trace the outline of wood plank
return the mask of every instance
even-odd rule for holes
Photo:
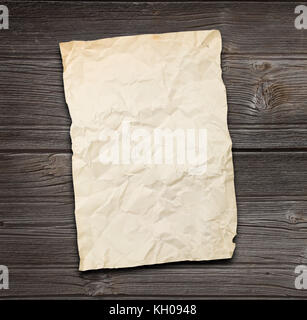
[[[244,57],[236,56],[229,56],[222,62],[223,70],[223,77],[226,85],[229,108],[228,123],[248,127],[249,124],[258,125],[264,124],[269,126],[273,125],[296,124],[306,125],[307,121],[307,60],[290,59],[284,59],[280,57],[270,58],[249,55]]]
[[[307,59],[276,58],[251,55],[247,56],[225,55],[222,58],[223,76],[227,90],[229,112],[228,117],[229,125],[244,129],[264,125],[296,125],[299,129],[306,128],[307,120],[307,110],[306,106],[307,96]],[[67,106],[65,102],[62,78],[62,69],[59,52],[52,56],[45,54],[39,58],[13,57],[0,58],[0,101],[1,109],[0,120],[1,126],[58,126],[62,126],[68,129],[71,122]]]
[[[251,57],[246,58],[231,56],[226,56],[223,60],[223,75],[227,89],[229,108],[229,124],[236,124],[241,123],[248,124],[279,123],[307,123],[306,110],[307,60],[291,59],[279,60]],[[1,115],[1,125],[43,124],[54,125],[70,125],[70,117],[64,99],[64,94],[62,80],[62,69],[59,55],[51,59],[47,59],[43,62],[33,60],[19,59],[4,60],[0,67],[3,76],[0,80],[1,95],[0,100],[4,111]]]
[[[229,55],[223,62],[224,76],[228,94],[229,112],[228,120],[234,148],[306,148],[307,90],[307,60],[279,60],[259,58],[240,58]],[[71,143],[69,137],[70,118],[64,98],[61,75],[61,66],[58,58],[44,61],[28,60],[24,67],[22,60],[18,60],[16,66],[11,60],[0,67],[9,83],[0,80],[0,87],[5,85],[6,91],[1,91],[0,100],[3,104],[0,118],[2,126],[0,130],[1,142],[1,149],[12,150],[42,149],[47,150],[69,150]],[[55,90],[46,89],[46,83]]]
[[[2,263],[12,267],[22,266],[43,267],[61,266],[78,268],[78,258],[73,198],[39,198],[35,199],[23,198],[16,202],[5,199],[0,204],[0,255]],[[282,265],[293,266],[300,264],[307,264],[306,246],[307,242],[307,201],[288,200],[284,201],[243,199],[238,199],[238,234],[235,240],[237,247],[232,261],[221,261],[209,262],[210,266],[222,267],[226,265],[231,268],[244,265],[248,268],[253,267],[267,267],[268,269]],[[169,268],[205,266],[209,263],[198,263],[182,262],[168,265]]]
[[[10,290],[0,292],[0,297],[106,297],[147,296],[214,297],[306,297],[306,291],[294,289],[295,266],[307,263],[306,246],[307,241],[306,230],[307,226],[306,201],[255,201],[251,199],[238,203],[239,230],[236,240],[237,246],[233,259],[208,262],[185,262],[116,270],[101,270],[80,273],[77,268],[78,259],[76,253],[75,232],[71,201],[64,198],[55,200],[50,199],[45,202],[29,202],[25,199],[17,203],[2,203],[0,207],[1,226],[0,231],[0,253],[2,262],[10,267]]]
[[[295,18],[294,9],[298,3],[253,2],[198,2],[138,3],[101,3],[93,2],[89,3],[77,2],[47,2],[38,4],[34,2],[21,3],[12,1],[8,5],[10,12],[10,29],[1,33],[0,50],[3,54],[16,53],[20,47],[29,52],[37,50],[42,51],[56,52],[56,46],[59,41],[78,40],[89,40],[106,37],[122,35],[218,28],[222,31],[224,42],[224,52],[231,53],[262,53],[289,54],[289,50],[293,54],[306,54],[307,44],[305,40],[306,30],[297,30],[294,25]]]
[[[10,290],[1,290],[0,298],[23,297],[49,298],[47,297],[65,298],[69,297],[100,298],[110,297],[114,298],[134,296],[143,298],[150,297],[167,297],[171,296],[179,298],[189,297],[206,298],[232,298],[236,297],[247,298],[306,298],[306,290],[295,290],[294,283],[296,275],[292,266],[283,266],[272,268],[240,267],[236,266],[232,268],[228,266],[215,267],[208,264],[206,266],[190,268],[176,268],[146,267],[131,269],[107,271],[100,271],[81,273],[71,268],[10,268]]]
[[[192,4],[186,3],[145,3],[141,4],[107,3],[93,3],[89,5],[80,3],[54,3],[50,2],[42,4],[11,2],[9,6],[11,15],[10,29],[0,33],[0,103],[2,110],[0,117],[2,125],[70,125],[69,112],[65,104],[62,80],[62,70],[58,46],[58,42],[74,39],[92,39],[123,34],[128,34],[182,30],[185,20],[189,23],[198,23],[195,27],[189,27],[188,30],[218,27],[222,31],[224,52],[223,57],[223,71],[228,94],[230,124],[307,124],[306,100],[307,44],[303,35],[307,30],[295,30],[293,22],[295,17],[293,12],[294,4],[288,3],[207,3]],[[172,23],[174,30],[165,30],[172,19],[181,23]],[[281,16],[288,23],[280,23]],[[267,16],[270,11],[269,18],[263,21],[263,16]],[[90,19],[82,19],[87,13]],[[144,30],[139,28],[139,24],[144,25]]]
[[[290,197],[299,196],[306,196],[307,190],[307,174],[306,170],[307,162],[307,152],[234,152],[234,161],[236,193],[238,197],[286,196]],[[53,153],[23,153],[17,154],[11,153],[7,154],[3,153],[0,156],[0,198],[32,196],[73,196],[71,170],[71,154]]]
[[[0,193],[0,197],[6,198],[10,197],[14,198],[24,196],[48,196],[67,195],[72,196],[73,192],[71,172],[71,155],[67,154],[49,154],[51,153],[29,154],[0,154],[0,185],[2,185]]]
[[[69,131],[69,127],[61,126],[9,126],[0,128],[0,137],[1,143],[0,148],[0,152],[11,152],[15,153],[20,152],[56,152],[71,153],[71,141]],[[229,128],[233,144],[233,150],[236,151],[238,150],[243,151],[246,149],[260,150],[283,149],[302,150],[307,148],[307,127],[292,125],[277,125],[268,127],[267,125],[249,127],[245,128],[241,125],[230,125]]]

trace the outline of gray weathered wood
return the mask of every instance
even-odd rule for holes
[[[229,128],[233,144],[234,151],[240,150],[251,149],[255,151],[268,151],[272,149],[292,149],[298,151],[307,149],[307,126],[299,125],[267,125],[251,126],[243,125],[230,125]],[[7,126],[4,128],[0,129],[0,152],[30,152],[54,152],[71,153],[71,141],[69,131],[69,127],[61,126],[56,127],[44,126],[37,126],[33,127],[25,126]]]
[[[77,268],[78,260],[78,254],[76,248],[76,234],[73,210],[73,198],[51,198],[36,199],[22,198],[17,203],[1,202],[0,211],[0,256],[9,265],[13,267],[31,266],[36,267],[68,266]],[[230,269],[237,265],[272,266],[303,264],[307,262],[307,254],[306,250],[307,240],[306,234],[307,228],[307,202],[296,200],[280,200],[278,207],[275,200],[260,201],[250,198],[238,199],[238,234],[235,240],[237,247],[233,260],[226,262]],[[170,266],[192,268],[194,264],[187,263],[167,264]],[[210,262],[210,265],[223,266],[225,262]],[[198,266],[203,264],[197,262]],[[207,263],[203,263],[206,268]]]
[[[306,293],[302,290],[296,290],[294,284],[295,274],[291,266],[270,267],[242,266],[235,265],[234,269],[225,264],[218,266],[212,266],[208,264],[203,266],[195,265],[191,268],[147,267],[121,270],[80,273],[74,268],[67,267],[57,268],[11,268],[11,289],[5,292],[0,292],[0,297],[21,297],[46,298],[50,297],[63,298],[68,297],[95,298],[109,297],[116,298],[137,297],[141,298],[152,297],[165,297],[224,298],[290,298],[306,298]]]
[[[162,298],[172,297],[223,298],[307,298],[307,291],[294,289],[295,266],[307,263],[307,171],[307,30],[296,30],[294,26],[294,8],[298,3],[236,2],[136,3],[66,2],[47,2],[43,3],[7,1],[10,12],[10,30],[0,30],[0,262],[10,267],[10,290],[0,290],[0,298],[59,298]],[[236,190],[238,203],[238,234],[235,240],[237,247],[233,259],[208,262],[185,262],[118,270],[104,270],[82,273],[77,270],[78,264],[71,170],[71,156],[69,132],[70,119],[63,92],[62,69],[58,45],[60,41],[88,40],[121,35],[207,29],[221,29],[223,40],[222,67],[227,91],[229,110],[228,118],[230,131],[233,142]]]
[[[307,134],[307,104],[307,60],[297,59],[247,58],[226,55],[223,61],[223,75],[227,89],[229,110],[228,120],[234,148],[244,149],[279,148],[306,148]],[[0,130],[1,143],[0,149],[9,150],[21,150],[36,149],[69,151],[71,142],[69,136],[70,117],[65,103],[62,82],[62,69],[59,55],[55,58],[48,58],[44,61],[31,59],[25,63],[23,59],[8,59],[0,68],[5,76],[0,82],[0,88],[3,87],[0,98],[2,112],[0,116],[2,126]]]
[[[238,129],[254,128],[250,125],[266,125],[268,130],[271,125],[288,125],[299,129],[306,128],[307,120],[307,110],[306,106],[307,96],[307,53],[304,58],[276,57],[251,55],[245,56],[229,55],[222,55],[223,76],[227,90],[229,114],[228,119],[230,126],[235,125]],[[31,57],[8,57],[2,58],[0,53],[0,84],[1,126],[23,126],[27,125],[46,126],[64,126],[68,128],[71,122],[67,106],[65,102],[62,78],[62,67],[58,50],[53,56],[48,53],[42,53],[42,57],[38,59]],[[287,129],[291,135],[291,127]]]
[[[234,158],[235,178],[236,194],[240,197],[247,197],[286,196],[291,197],[307,195],[307,173],[306,169],[307,163],[307,153],[305,152],[234,152]],[[73,196],[71,169],[71,155],[59,153],[43,153],[33,154],[29,153],[9,154],[0,154],[0,198],[31,196]]]
[[[58,41],[81,40],[91,40],[105,37],[146,33],[168,32],[218,28],[222,31],[224,42],[224,53],[244,53],[305,54],[307,47],[305,39],[306,30],[297,30],[294,26],[295,15],[294,8],[302,2],[275,3],[271,2],[238,3],[234,2],[207,2],[131,3],[73,2],[47,2],[39,5],[34,2],[13,2],[8,3],[10,11],[10,29],[1,34],[0,51],[2,55],[11,54],[18,55],[18,48],[23,48],[24,52],[31,56],[35,49],[35,56],[39,57],[42,52],[57,53],[57,45]]]

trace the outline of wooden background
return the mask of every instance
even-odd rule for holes
[[[7,5],[10,11],[10,29],[0,31],[0,263],[8,266],[10,271],[10,290],[0,290],[0,298],[178,298],[307,298],[307,290],[298,290],[294,288],[295,266],[307,263],[307,30],[296,30],[294,24],[296,3],[250,3],[246,2],[168,3],[28,2],[0,2]],[[58,42],[73,40],[88,40],[121,35],[207,29],[221,30],[223,41],[222,63],[229,104],[229,126],[232,137],[238,210],[238,235],[235,240],[237,247],[232,260],[193,263],[186,262],[117,270],[78,272],[78,264],[71,170],[71,144],[69,135],[70,119],[64,98],[61,63]]]

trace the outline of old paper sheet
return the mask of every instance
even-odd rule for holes
[[[227,107],[226,92],[221,76],[220,56],[221,50],[221,37],[218,30],[118,37],[92,41],[73,41],[60,44],[64,70],[64,81],[65,95],[72,121],[71,132],[73,155],[72,161],[76,219],[81,270],[104,268],[119,268],[188,260],[207,260],[231,258],[235,247],[233,240],[236,233],[236,210],[231,143],[227,125]]]

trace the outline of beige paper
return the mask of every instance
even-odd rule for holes
[[[236,233],[236,207],[231,149],[232,145],[227,126],[227,107],[226,92],[221,76],[220,56],[221,50],[221,37],[218,30],[118,37],[92,41],[75,41],[59,44],[63,60],[65,96],[72,120],[71,133],[73,156],[72,161],[76,219],[81,270],[104,268],[119,268],[188,260],[207,260],[231,258],[235,247],[233,240]]]

